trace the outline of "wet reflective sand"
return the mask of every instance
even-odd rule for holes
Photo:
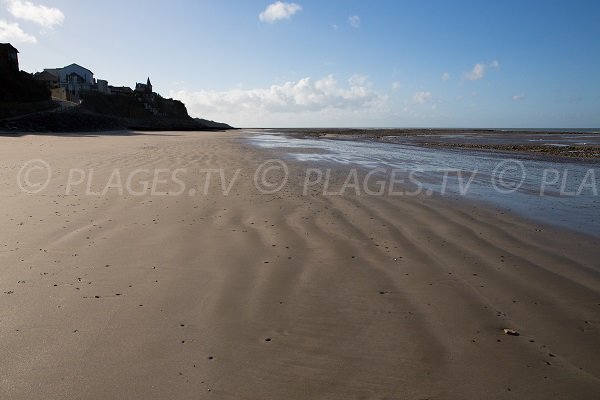
[[[407,172],[413,171],[413,175],[424,187],[442,195],[459,196],[483,201],[497,207],[512,211],[528,218],[594,235],[600,235],[600,199],[598,191],[600,184],[600,163],[594,160],[556,159],[531,155],[525,153],[493,152],[480,150],[422,147],[418,145],[423,136],[393,137],[387,141],[318,139],[291,137],[276,130],[260,131],[256,130],[250,141],[258,146],[270,148],[287,148],[289,157],[309,163],[329,163],[374,168],[401,169]],[[593,134],[569,135],[533,133],[529,135],[500,134],[436,135],[434,140],[476,143],[524,143],[536,141],[549,145],[574,145],[580,143],[600,143],[600,135]]]

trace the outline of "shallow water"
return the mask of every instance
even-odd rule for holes
[[[387,136],[383,139],[392,143],[403,144],[417,144],[425,142],[434,143],[445,143],[477,145],[481,144],[496,145],[531,145],[554,146],[564,147],[571,146],[585,146],[600,145],[600,134],[594,133],[567,134],[534,132],[520,133],[507,132],[505,133],[476,133],[464,132],[466,133],[444,134],[426,134],[402,136]]]
[[[390,173],[394,169],[410,172],[424,188],[441,195],[474,199],[485,202],[499,208],[511,211],[534,220],[571,229],[600,237],[600,162],[562,161],[558,162],[522,154],[513,154],[473,150],[455,149],[425,148],[411,145],[365,141],[317,139],[300,139],[285,136],[274,131],[255,131],[249,142],[261,147],[289,149],[288,156],[293,159],[309,163],[326,163],[349,166],[355,165],[367,168],[384,168]]]

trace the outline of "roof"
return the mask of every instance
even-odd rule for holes
[[[68,65],[64,67],[63,68],[63,69],[66,68],[73,66],[75,66],[83,69],[89,72],[93,75],[93,72],[90,70],[86,68],[81,66],[81,65],[74,63],[69,65]]]
[[[47,72],[57,77],[58,78],[60,68],[46,68],[45,67],[44,72]]]
[[[9,43],[0,43],[0,48],[7,49],[11,49],[19,53],[19,51],[13,46]]]
[[[124,86],[118,86],[120,87],[110,85],[107,87],[113,91],[120,91],[133,92],[133,91],[130,87]]]
[[[58,77],[50,72],[45,70],[45,71],[34,74],[34,77],[39,80],[46,81],[54,81],[58,80]]]

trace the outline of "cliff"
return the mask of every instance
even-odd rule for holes
[[[28,73],[22,71],[0,70],[0,103],[36,102],[50,100],[50,92],[47,88]]]
[[[151,97],[147,96],[143,98],[135,93],[109,95],[91,91],[80,93],[81,105],[66,110],[54,109],[49,112],[39,112],[19,118],[13,118],[9,120],[0,121],[0,129],[12,131],[35,132],[84,132],[118,130],[173,131],[203,131],[233,129],[229,125],[190,117],[184,104],[177,100],[163,98],[155,94]]]
[[[41,84],[28,73],[2,69],[0,72],[0,118],[6,118],[43,111],[55,107],[50,100],[50,92],[45,86]]]

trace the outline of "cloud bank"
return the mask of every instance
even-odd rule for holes
[[[290,19],[293,15],[302,10],[301,6],[295,3],[288,3],[277,1],[277,2],[270,4],[264,11],[259,14],[259,20],[263,22],[272,23],[277,21],[286,19]]]
[[[362,75],[354,75],[348,79],[347,84],[340,84],[331,74],[321,79],[317,80],[307,77],[295,82],[287,82],[266,88],[248,89],[242,89],[238,88],[225,91],[204,91],[193,92],[182,90],[170,92],[170,96],[182,100],[188,107],[192,115],[208,116],[216,118],[223,116],[235,116],[243,120],[255,120],[262,115],[272,117],[288,115],[292,118],[297,118],[320,114],[329,118],[344,114],[359,114],[363,115],[384,110],[387,106],[388,97],[373,90],[367,77]]]

